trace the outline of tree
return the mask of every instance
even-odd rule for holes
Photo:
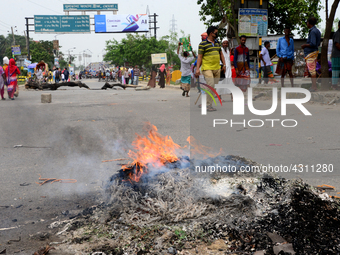
[[[151,54],[162,53],[167,53],[167,60],[171,59],[175,62],[179,63],[178,57],[173,51],[173,47],[168,37],[164,37],[159,40],[155,39],[154,37],[150,38],[146,38],[145,35],[139,36],[141,35],[127,34],[127,37],[123,39],[119,42],[114,39],[106,42],[106,52],[104,60],[115,64],[121,66],[125,65],[127,63],[150,69],[152,64],[151,63]]]
[[[34,62],[39,62],[42,60],[50,66],[53,66],[54,61],[53,46],[53,42],[51,41],[46,41],[40,40],[42,41],[33,41],[30,43],[30,47],[31,61]]]
[[[326,0],[326,27],[324,37],[322,42],[321,55],[321,63],[328,63],[328,57],[327,59],[328,51],[328,44],[333,26],[334,17],[340,0],[334,0],[333,4],[332,5],[330,13],[328,15],[328,0]],[[323,78],[325,78],[329,77],[328,66],[328,64],[322,64],[321,67],[321,74]],[[321,90],[325,90],[329,89],[329,84],[326,79],[322,79],[321,88]]]
[[[270,0],[268,8],[268,31],[271,33],[282,34],[285,26],[290,26],[292,30],[296,29],[300,31],[299,34],[304,37],[308,31],[306,24],[306,20],[311,16],[319,18],[318,11],[321,9],[320,0],[292,0],[288,1],[276,0]],[[216,25],[220,28],[228,27],[228,37],[236,37],[238,40],[238,23],[237,14],[234,10],[235,4],[235,0],[198,0],[197,4],[202,6],[199,13],[204,24],[208,26],[212,25]],[[219,33],[219,38],[224,38],[226,35],[226,31],[220,30]]]
[[[4,55],[10,58],[12,57],[12,52],[11,47],[14,43],[12,34],[8,34],[6,38],[4,35],[0,35],[0,62],[2,63]],[[14,35],[16,45],[20,45],[21,53],[21,55],[27,55],[26,42],[26,36]]]
[[[288,1],[276,0],[269,0],[268,17],[268,29],[270,33],[275,34],[282,34],[285,26],[289,26],[293,30],[299,30],[298,34],[302,37],[306,36],[308,32],[306,22],[309,17],[315,17],[319,21],[320,17],[318,13],[322,8],[321,1],[317,0],[292,0]]]

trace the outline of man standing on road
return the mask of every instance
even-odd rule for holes
[[[178,56],[181,62],[181,70],[180,68],[181,74],[181,79],[182,87],[183,91],[182,96],[185,96],[185,92],[187,97],[189,97],[188,92],[190,91],[191,77],[191,63],[196,57],[196,56],[192,49],[192,51],[193,57],[189,57],[189,53],[187,52],[183,52],[183,57],[180,53],[180,47],[182,43],[180,41],[178,45],[177,52]]]
[[[319,30],[315,27],[317,20],[315,17],[312,17],[307,20],[307,26],[309,29],[309,33],[308,38],[306,44],[302,45],[301,48],[304,49],[304,52],[306,63],[307,68],[311,76],[312,82],[312,86],[310,90],[310,92],[315,92],[317,91],[316,78],[316,64],[319,51],[318,50],[321,40],[321,34]]]
[[[64,75],[66,83],[67,81],[68,83],[69,76],[69,72],[65,66]]]
[[[247,37],[245,35],[241,35],[240,40],[241,44],[237,47],[236,48],[234,52],[234,63],[236,74],[235,85],[239,87],[243,92],[246,92],[248,87],[249,87],[251,81],[250,78],[250,67],[249,50],[245,45]]]
[[[281,75],[281,87],[284,87],[284,78],[287,72],[288,72],[290,78],[291,86],[294,87],[293,79],[292,68],[294,61],[294,42],[293,38],[290,38],[290,33],[291,31],[289,27],[285,27],[284,32],[285,36],[280,38],[279,38],[276,50],[276,55],[279,57],[278,68],[275,72]]]
[[[333,89],[337,90],[339,89],[338,84],[340,72],[340,20],[338,23],[338,30],[334,33],[333,37],[332,56],[331,60],[332,62],[332,85]]]
[[[218,28],[214,26],[210,26],[207,30],[208,36],[206,40],[202,41],[199,45],[197,64],[195,75],[198,78],[200,74],[200,68],[201,68],[205,79],[208,85],[214,88],[216,83],[217,84],[220,78],[220,74],[221,70],[220,65],[220,61],[222,61],[223,65],[222,69],[225,73],[226,67],[225,59],[221,51],[221,47],[220,43],[216,40],[218,32]],[[212,107],[213,100],[211,97],[207,97],[207,111],[211,112],[212,111],[216,111],[216,109]]]
[[[138,85],[140,73],[140,70],[137,65],[136,65],[133,71],[134,76],[134,80],[133,84],[136,85]]]
[[[270,45],[270,43],[269,41],[265,41],[264,46],[261,51],[260,56],[262,70],[264,71],[264,80],[265,84],[268,84],[268,74],[270,73],[271,69],[272,62],[271,61],[268,49],[269,49]]]

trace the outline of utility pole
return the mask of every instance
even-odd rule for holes
[[[156,18],[158,15],[157,16],[155,12],[153,15],[149,15],[149,17],[153,17],[154,18],[152,22],[151,19],[149,22],[150,25],[152,23],[153,25],[154,26],[149,28],[151,29],[149,30],[154,29],[154,36],[156,40],[156,30],[160,27],[156,27],[156,22],[157,24]]]
[[[27,59],[30,60],[30,55],[29,40],[29,30],[30,32],[29,27],[30,25],[33,26],[35,25],[33,24],[29,24],[29,21],[28,23],[29,19],[35,19],[33,18],[25,17],[26,21],[26,41],[27,55]],[[35,30],[30,30],[33,31]]]
[[[13,27],[11,27],[11,30],[13,38],[13,46],[16,45],[15,40],[14,34]]]

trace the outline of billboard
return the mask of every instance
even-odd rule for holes
[[[243,35],[256,37],[257,36],[267,36],[268,22],[268,10],[266,9],[256,9],[244,8],[240,8],[239,11],[239,22],[238,24],[239,36]]]
[[[152,65],[153,64],[163,64],[167,63],[167,57],[166,53],[162,53],[158,54],[151,54]]]
[[[121,14],[119,15],[94,15],[95,25],[95,33],[117,33],[138,32],[149,32],[148,18],[148,14]]]
[[[89,15],[34,15],[34,27],[35,33],[91,33],[90,28],[90,20]]]

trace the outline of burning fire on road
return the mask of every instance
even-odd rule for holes
[[[210,149],[202,145],[192,137],[188,139],[189,147],[182,147],[175,143],[171,137],[159,134],[155,126],[150,125],[147,136],[137,135],[128,154],[130,162],[123,165],[119,171],[110,178],[104,188],[107,202],[92,208],[72,222],[72,232],[64,231],[66,243],[56,248],[77,251],[83,251],[80,244],[87,243],[87,252],[102,252],[106,254],[340,254],[340,203],[300,180],[290,180],[262,173],[220,172],[209,174],[196,172],[194,165],[206,166],[216,164],[239,169],[243,166],[254,166],[258,163],[236,156],[224,156],[222,151],[215,154],[209,153]]]

